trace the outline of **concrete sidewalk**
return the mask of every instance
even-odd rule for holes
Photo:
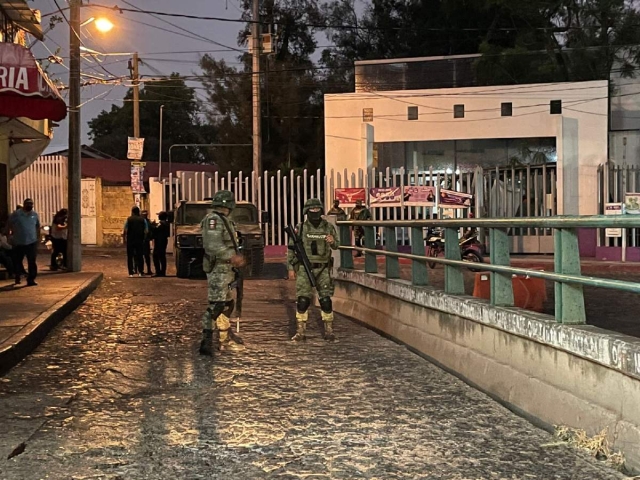
[[[14,287],[13,281],[0,281],[0,375],[4,374],[32,351],[47,335],[49,331],[86,299],[102,281],[102,273],[54,273],[44,272],[36,278],[39,285],[35,287],[25,287],[26,283]]]

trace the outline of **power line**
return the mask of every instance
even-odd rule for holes
[[[70,29],[70,33],[76,36],[80,44],[86,47],[83,42],[81,37],[77,31],[72,27],[66,15],[58,3],[58,0],[53,0],[56,6],[59,10]],[[113,77],[117,77],[113,73],[109,72],[105,67],[101,67],[107,74]],[[94,56],[96,55],[92,55],[96,62],[100,61]]]
[[[249,19],[239,19],[223,17],[185,14],[175,13],[163,11],[147,10],[142,9],[135,6],[125,0],[122,2],[134,8],[126,8],[115,6],[110,6],[94,3],[86,6],[90,7],[106,9],[117,11],[121,13],[127,12],[134,13],[144,13],[158,17],[165,16],[175,18],[182,18],[196,20],[215,21],[231,23],[256,24],[269,25],[286,25],[286,22],[272,21],[265,21]],[[317,23],[299,23],[295,25],[309,28],[328,29],[336,29],[374,31],[383,31],[392,30],[397,31],[402,30],[406,27],[401,26],[395,27],[379,27],[337,24]],[[523,30],[519,27],[475,28],[420,27],[420,31],[451,32],[458,31],[469,32],[505,31],[509,32]],[[563,33],[574,30],[597,29],[603,29],[602,25],[585,25],[580,26],[529,27],[524,29],[559,33]],[[640,25],[629,25],[625,24],[625,26],[635,27]]]
[[[158,18],[161,16],[155,12],[145,11],[130,3],[125,0],[121,0],[126,4],[132,7],[135,10],[130,10],[134,12],[146,13],[160,21],[180,30],[184,32],[199,38],[202,40],[207,41],[223,48],[228,48],[239,52],[244,53],[244,51],[237,48],[226,45],[211,39],[195,33],[188,30],[180,26],[170,22],[162,18]],[[100,6],[93,4],[89,6]]]

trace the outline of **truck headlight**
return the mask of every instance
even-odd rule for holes
[[[196,236],[196,246],[198,247],[202,247],[203,245],[203,240],[202,236],[198,236],[197,238]]]

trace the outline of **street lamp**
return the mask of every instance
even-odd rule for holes
[[[83,27],[93,22],[94,22],[97,29],[99,31],[102,33],[107,33],[113,29],[114,25],[109,19],[102,17],[96,19],[95,17],[91,17],[79,25]]]

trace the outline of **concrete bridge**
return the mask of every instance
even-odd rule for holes
[[[336,344],[321,340],[318,311],[312,313],[307,343],[291,344],[296,294],[280,258],[269,263],[265,278],[246,281],[245,318],[241,327],[248,349],[210,359],[198,356],[199,320],[206,303],[206,286],[197,280],[127,278],[123,256],[87,257],[84,270],[105,272],[103,284],[30,355],[0,379],[0,416],[5,427],[0,440],[0,478],[102,478],[117,479],[210,478],[529,479],[623,479],[619,471],[550,435],[554,425],[583,429],[590,436],[606,430],[612,448],[623,453],[629,470],[638,469],[640,341],[591,326],[557,322],[552,316],[496,305],[496,297],[485,301],[424,285],[423,271],[414,263],[408,271],[386,259],[380,274],[375,257],[386,255],[367,246],[364,264],[336,262]],[[445,258],[439,271],[444,289],[452,288],[452,258]],[[52,275],[41,278],[42,296],[57,279]],[[348,245],[338,257],[351,258]],[[466,271],[467,264],[454,267]]]

